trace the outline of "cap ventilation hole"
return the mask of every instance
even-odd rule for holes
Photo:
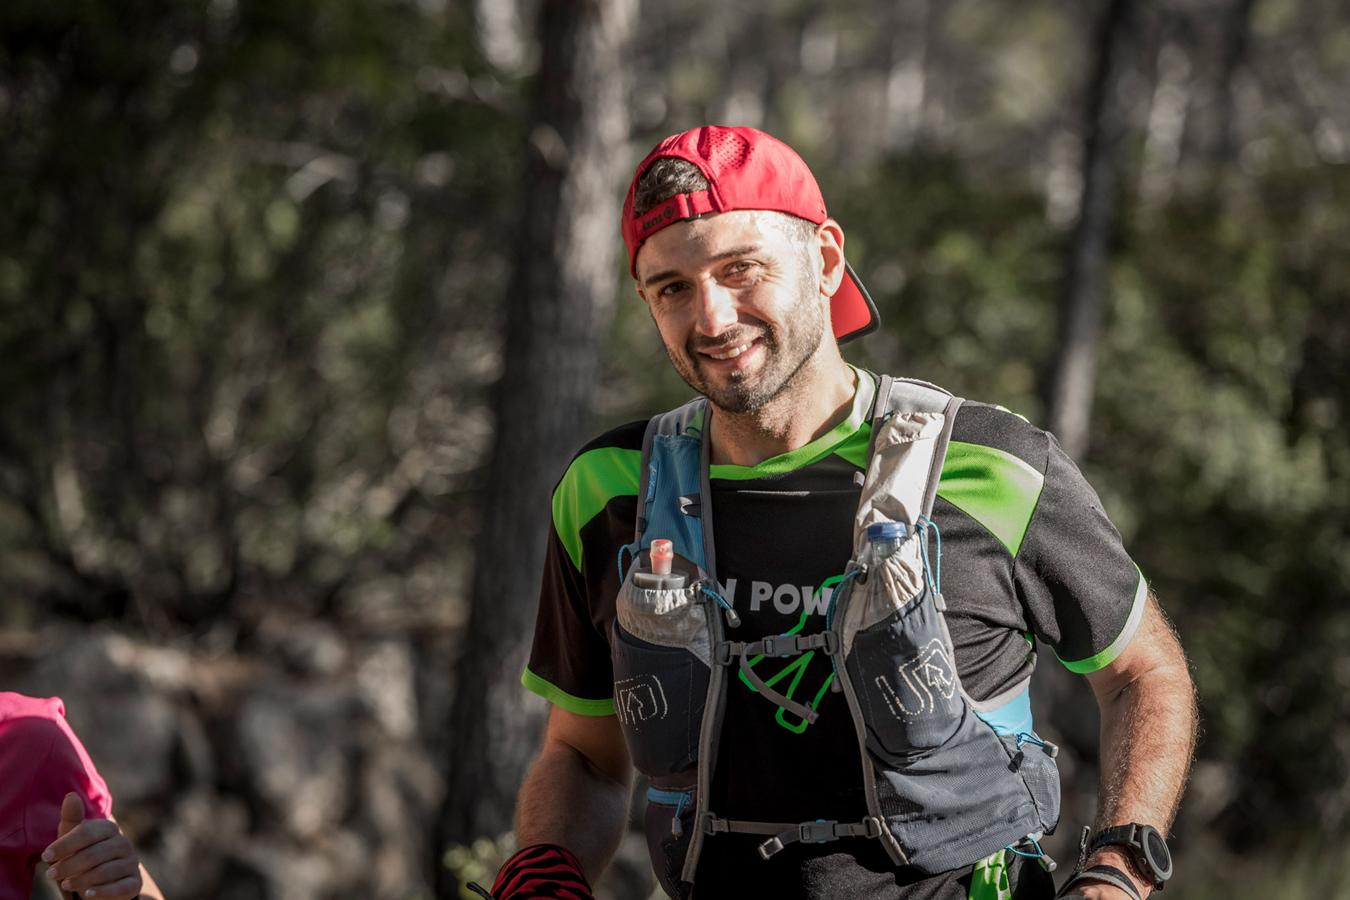
[[[699,148],[715,169],[721,170],[739,168],[744,165],[749,155],[749,142],[739,135],[726,131],[714,131],[705,138],[705,145]]]

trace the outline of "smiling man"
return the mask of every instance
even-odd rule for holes
[[[1056,892],[1039,839],[1058,824],[1056,748],[1035,733],[1027,686],[1041,649],[1089,679],[1103,716],[1099,815],[1065,887],[1075,897],[1143,897],[1172,874],[1165,836],[1182,791],[1194,741],[1196,707],[1182,649],[1094,494],[1051,436],[998,407],[962,400],[932,385],[865,372],[843,361],[838,343],[876,328],[876,311],[844,258],[844,230],[830,217],[808,166],[786,145],[754,129],[705,127],[666,138],[638,167],[624,207],[623,232],[633,275],[674,367],[699,397],[677,410],[615,429],[580,449],[557,485],[534,647],[522,682],[553,704],[544,745],[519,794],[517,837],[522,849],[501,868],[493,896],[585,898],[622,836],[634,766],[648,777],[646,836],[656,876],[672,897],[1044,898]]]

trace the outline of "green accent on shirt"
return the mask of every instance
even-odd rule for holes
[[[974,864],[967,900],[1012,900],[1011,887],[1008,873],[1007,850],[1000,850]]]
[[[1019,457],[993,447],[953,440],[948,445],[937,493],[941,497],[978,522],[1002,543],[1011,556],[1016,556],[1031,521],[1044,481],[1043,475]],[[870,424],[866,423],[833,451],[852,464],[865,470],[870,441]]]
[[[860,469],[866,470],[868,452],[870,448],[871,428],[870,422],[863,422],[855,432],[833,449],[833,452]]]
[[[552,500],[552,514],[553,526],[576,569],[580,572],[582,550],[581,529],[615,497],[628,495],[637,496],[641,450],[614,448],[598,448],[581,454],[571,463],[555,491]]]
[[[826,433],[802,446],[762,461],[754,466],[744,466],[729,464],[713,464],[709,466],[709,478],[731,480],[746,480],[786,474],[805,467],[832,453],[840,453],[840,445],[855,436],[863,427],[868,427],[866,419],[876,392],[870,376],[852,366],[857,386],[849,415]],[[864,440],[862,453],[865,458],[868,443]]]
[[[1043,475],[1017,456],[992,447],[952,440],[948,446],[937,494],[980,523],[1015,557],[1027,532],[1043,483]],[[552,497],[553,526],[578,572],[581,568],[581,529],[615,497],[636,495],[639,487],[640,449],[601,448],[584,452],[572,462]],[[833,453],[865,471],[872,427],[866,420],[874,391],[858,390],[849,416],[823,435],[801,447],[767,459],[752,467],[718,463],[709,467],[711,479],[746,480],[788,474]]]
[[[1106,648],[1094,655],[1083,659],[1071,661],[1059,657],[1060,661],[1068,670],[1077,674],[1088,674],[1099,670],[1111,664],[1119,657],[1135,634],[1140,624],[1146,604],[1148,592],[1146,580],[1140,571],[1138,584],[1129,617],[1118,636]]]
[[[1013,557],[1017,555],[1036,507],[1044,482],[1043,474],[1016,456],[996,448],[952,440],[948,446],[937,494],[977,521],[999,540]]]
[[[579,715],[592,716],[606,716],[615,714],[613,699],[609,698],[597,700],[580,698],[566,692],[532,672],[527,666],[522,673],[521,682],[524,687],[541,696],[552,704]]]

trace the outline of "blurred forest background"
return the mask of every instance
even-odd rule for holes
[[[1176,833],[1178,876],[1167,897],[1350,897],[1350,439],[1350,13],[1339,0],[1068,0],[722,3],[710,0],[5,0],[0,19],[0,688],[64,697],[152,870],[173,898],[451,897],[509,847],[510,802],[545,712],[517,683],[531,627],[550,491],[572,451],[596,429],[670,407],[685,396],[626,277],[617,212],[631,167],[660,136],[703,122],[758,125],[791,142],[812,165],[885,325],[845,351],[858,364],[928,379],[1052,426],[1079,459],[1184,637],[1202,697],[1205,734]],[[1055,846],[1062,861],[1094,808],[1096,719],[1088,693],[1043,665],[1037,720],[1065,746],[1066,812]],[[640,837],[624,848],[602,891],[625,900],[652,890]]]

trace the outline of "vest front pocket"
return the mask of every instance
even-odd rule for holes
[[[945,625],[929,591],[925,590],[919,597],[886,618],[857,633],[846,661],[846,670],[863,711],[869,751],[880,760],[899,765],[943,745],[971,714],[964,702]]]
[[[963,718],[958,729],[940,749],[930,755],[895,766],[874,764],[881,816],[906,853],[910,864],[929,874],[966,866],[1031,834],[1045,831],[1040,813],[1007,745],[972,712]]]
[[[631,635],[616,621],[612,628],[611,647],[614,676],[614,697],[615,709],[636,768],[650,776],[670,775],[690,769],[697,760],[698,743],[710,675],[710,669],[687,650],[654,644]]]
[[[1034,735],[1023,734],[999,736],[1011,758],[1011,766],[1022,778],[1035,804],[1043,830],[1047,833],[1053,832],[1059,820],[1061,796],[1057,765],[1047,745]]]
[[[682,900],[690,895],[691,885],[679,879],[689,848],[693,828],[695,788],[680,790],[667,790],[651,787],[647,794],[648,801],[644,818],[645,832],[650,858],[659,883],[668,896]]]

